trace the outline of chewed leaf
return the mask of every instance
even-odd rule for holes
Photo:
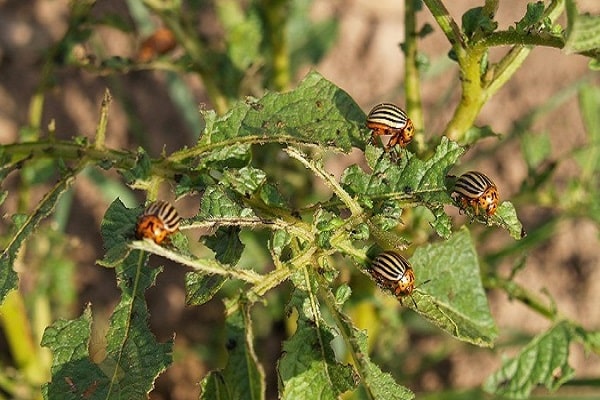
[[[117,305],[111,317],[107,336],[106,357],[99,365],[103,372],[111,379],[106,398],[145,398],[153,387],[155,379],[172,361],[172,341],[164,343],[158,343],[149,327],[149,314],[145,299],[145,292],[155,281],[156,277],[161,270],[160,268],[146,268],[148,254],[138,251],[131,251],[121,264],[116,267],[116,271],[119,287],[122,291],[121,300]]]
[[[489,392],[515,399],[528,399],[535,386],[543,384],[548,390],[555,390],[574,375],[574,370],[568,365],[569,346],[573,336],[572,329],[567,322],[561,322],[548,331],[536,337],[515,357],[505,361],[500,369],[487,379],[484,385],[484,389]]]
[[[416,396],[407,388],[398,384],[390,374],[382,371],[370,358],[368,348],[366,331],[358,329],[346,315],[340,312],[334,304],[334,299],[329,303],[331,312],[336,320],[338,329],[341,331],[341,335],[344,339],[349,352],[353,353],[353,358],[356,363],[355,367],[362,387],[367,393],[367,398],[375,399],[398,400],[412,400]]]
[[[122,262],[129,252],[128,243],[135,238],[134,236],[135,228],[138,217],[142,211],[141,207],[137,209],[128,209],[117,197],[107,210],[101,224],[101,232],[103,239],[106,252],[103,259],[98,264],[108,267],[114,267]]]
[[[250,314],[249,306],[240,303],[237,310],[227,317],[226,324],[226,345],[229,355],[226,367],[222,370],[210,372],[201,383],[203,390],[203,398],[210,399],[242,399],[255,400],[264,399],[265,393],[264,371],[256,356],[253,343],[254,339]]]
[[[217,148],[221,142],[230,146],[233,139],[236,143],[251,143],[280,142],[324,145],[347,152],[353,146],[364,147],[365,137],[364,126],[366,115],[348,94],[315,72],[311,72],[298,86],[295,90],[285,93],[269,93],[260,99],[237,103],[230,112],[215,121],[210,131],[206,130],[199,144]]]
[[[497,335],[497,331],[489,309],[487,298],[481,280],[477,255],[468,230],[464,228],[446,241],[418,248],[410,260],[415,272],[417,287],[420,283],[430,280],[427,284],[418,289],[413,295],[417,303],[417,311],[435,325],[461,340],[481,346],[491,347]],[[407,306],[412,306],[412,302],[406,302]]]
[[[224,284],[227,280],[227,278],[216,274],[206,274],[199,272],[188,272],[185,277],[186,293],[186,304],[191,305],[201,305],[212,299],[213,297]]]
[[[25,216],[13,219],[15,226],[10,240],[0,255],[0,304],[8,293],[8,292],[16,288],[18,279],[17,275],[13,268],[13,265],[23,242],[32,234],[42,220],[51,214],[61,195],[70,187],[74,180],[73,176],[69,175],[61,180],[52,190],[48,192],[29,216]]]
[[[566,3],[568,26],[566,34],[566,41],[564,49],[567,53],[583,53],[592,56],[597,59],[600,57],[600,15],[580,14],[577,9],[576,2],[572,0],[567,0]]]
[[[446,175],[465,150],[457,144],[443,137],[432,156],[425,161],[408,152],[404,152],[398,163],[391,161],[389,155],[379,148],[367,145],[366,154],[367,161],[372,170],[371,174],[366,172],[356,165],[347,168],[341,179],[345,189],[361,203],[369,208],[373,208],[373,214],[379,216],[386,216],[394,208],[389,207],[389,202],[398,202],[401,208],[422,205],[430,208],[435,218],[440,219],[432,224],[440,236],[448,238],[450,227],[450,222],[447,216],[440,212],[442,204],[452,203],[446,185]]]
[[[352,377],[353,373],[352,368],[337,361],[331,343],[334,338],[333,332],[324,321],[320,320],[316,323],[309,318],[314,317],[314,313],[302,311],[310,308],[310,301],[306,298],[307,294],[297,290],[294,294],[290,305],[298,311],[298,325],[295,334],[283,343],[283,355],[279,361],[278,368],[281,380],[280,389],[280,398],[285,399],[314,398],[336,398],[342,393],[350,389],[354,386]]]
[[[52,371],[52,381],[44,385],[44,397],[48,399],[58,398],[67,400],[72,399],[81,399],[84,392],[93,390],[94,398],[106,398],[109,384],[109,380],[99,367],[92,362],[88,349],[91,333],[92,317],[89,305],[80,317],[71,321],[59,320],[45,330],[41,344],[51,349],[53,354]]]
[[[508,231],[511,236],[515,239],[519,240],[526,236],[526,233],[521,223],[518,218],[514,205],[510,201],[505,201],[500,204],[497,210],[495,215],[492,217],[492,221]]]

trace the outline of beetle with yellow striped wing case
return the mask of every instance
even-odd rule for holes
[[[405,258],[395,251],[384,251],[375,257],[371,264],[369,271],[379,286],[385,289],[391,289],[402,305],[402,299],[407,296],[410,296],[414,290],[415,278],[414,272],[410,263]]]
[[[169,203],[163,200],[159,200],[148,205],[138,219],[136,227],[135,235],[137,239],[149,238],[159,245],[165,241],[172,234],[178,230],[181,219],[176,209]]]
[[[384,147],[386,152],[391,150],[394,146],[398,145],[402,148],[406,147],[412,140],[414,136],[414,126],[411,120],[403,110],[395,105],[390,103],[382,103],[375,106],[368,114],[366,125],[372,132],[371,143],[375,143],[375,136],[391,136],[390,140]]]
[[[497,188],[491,179],[481,172],[475,171],[469,171],[460,176],[456,181],[452,195],[454,199],[458,202],[463,210],[470,206],[475,210],[475,215],[479,215],[479,209],[484,210],[488,217],[495,213],[499,203],[499,193]]]

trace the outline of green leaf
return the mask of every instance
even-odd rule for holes
[[[416,311],[437,326],[460,340],[480,346],[492,347],[497,331],[489,309],[487,298],[481,280],[477,254],[468,229],[464,228],[452,235],[449,240],[443,242],[420,247],[415,252],[410,261],[415,271],[417,290],[412,294],[418,306]],[[412,308],[412,301],[405,304]]]
[[[229,143],[226,145],[218,145],[208,151],[202,152],[202,156],[198,161],[197,169],[201,171],[210,168],[214,168],[220,170],[230,168],[241,168],[247,165],[251,159],[251,148],[250,144],[244,143]]]
[[[371,175],[365,172],[357,166],[352,166],[345,170],[341,179],[344,188],[350,194],[357,198],[362,205],[371,208],[373,216],[385,216],[392,219],[398,214],[389,203],[394,201],[402,208],[422,205],[431,209],[434,216],[444,218],[431,224],[441,237],[447,236],[449,221],[447,216],[441,216],[438,209],[444,204],[451,204],[452,200],[449,195],[445,179],[448,172],[465,150],[457,144],[442,136],[442,140],[431,157],[425,161],[421,160],[411,153],[405,152],[397,164],[390,161],[390,157],[379,148],[374,146],[367,146],[366,153],[367,161],[372,170]],[[390,224],[384,224],[387,228]]]
[[[445,239],[448,239],[452,233],[452,221],[450,217],[445,212],[443,206],[437,207],[429,207],[435,218],[431,225],[439,236]]]
[[[239,205],[234,199],[235,194],[225,190],[219,186],[211,186],[205,192],[202,199],[200,212],[196,219],[205,221],[210,220],[227,219],[228,222],[233,223],[239,218],[255,217],[253,210]],[[217,260],[226,264],[236,264],[239,260],[244,247],[239,238],[240,227],[234,226],[218,228],[213,236],[206,236],[202,238],[205,244],[215,252]],[[237,174],[229,174],[229,183],[234,184],[239,190],[243,191],[250,190],[256,182],[252,179],[243,180],[241,175]]]
[[[253,63],[260,61],[260,46],[262,38],[262,29],[260,20],[253,8],[245,12],[239,2],[234,0],[221,0],[214,5],[219,19],[225,31],[227,50],[227,54],[233,66],[238,71],[246,71]]]
[[[223,276],[198,272],[189,272],[185,275],[186,297],[186,304],[191,305],[201,305],[211,300],[227,280],[227,278]]]
[[[352,322],[336,305],[335,299],[328,293],[326,303],[334,319],[347,347],[347,351],[351,354],[355,364],[356,371],[359,377],[361,385],[361,389],[367,393],[362,398],[394,400],[410,400],[415,398],[414,394],[408,389],[397,384],[394,379],[389,373],[385,373],[375,364],[371,360],[369,356],[367,338],[365,331],[360,330],[355,327]]]
[[[161,372],[165,370],[172,361],[172,341],[164,343],[158,343],[149,328],[149,314],[145,300],[145,292],[154,282],[161,269],[157,268],[152,269],[147,267],[148,254],[140,251],[132,251],[116,269],[117,281],[122,292],[120,301],[112,314],[107,335],[106,358],[100,363],[100,367],[110,380],[110,384],[106,398],[145,398],[154,386],[154,381]]]
[[[319,209],[315,215],[314,223],[317,234],[317,243],[321,248],[328,249],[332,247],[329,241],[331,237],[339,231],[340,227],[344,225],[344,220],[332,213]]]
[[[94,394],[94,398],[145,398],[153,387],[155,378],[171,363],[172,342],[158,344],[148,326],[149,315],[144,296],[146,289],[153,284],[160,269],[145,268],[148,256],[141,251],[132,251],[116,269],[119,287],[122,292],[120,301],[111,317],[106,338],[106,357],[98,364],[92,363],[88,350],[91,332],[91,315],[88,307],[82,317],[73,321],[59,321],[46,330],[42,343],[53,350],[52,382],[46,386],[47,398],[68,398],[79,399]]]
[[[589,146],[584,147],[580,152],[576,153],[575,158],[579,164],[582,170],[580,177],[583,182],[594,176],[594,173],[600,170],[600,149],[597,147],[600,142],[600,117],[598,111],[600,108],[600,90],[597,86],[587,85],[580,89],[579,96],[579,103],[586,134],[587,134]]]
[[[195,193],[203,193],[210,184],[214,184],[214,180],[206,175],[193,172],[194,173],[189,174],[185,174],[181,175],[177,181],[177,185],[175,189],[175,194],[177,198],[187,195]]]
[[[549,135],[545,134],[537,134],[529,133],[521,136],[521,149],[525,160],[529,169],[532,170],[536,169],[539,165],[549,157],[551,153],[551,144]]]
[[[519,240],[525,237],[526,233],[516,213],[516,209],[512,203],[508,201],[503,201],[498,207],[495,214],[488,221],[499,226],[507,230],[513,239]]]
[[[487,15],[483,13],[483,7],[476,7],[466,11],[462,17],[462,27],[463,31],[467,37],[472,37],[478,31],[486,33],[490,33],[497,29],[498,23]]]
[[[572,0],[566,0],[567,19],[568,23],[566,34],[566,40],[564,50],[568,53],[583,53],[591,56],[597,59],[600,57],[600,15],[579,14],[577,9],[576,2]]]
[[[234,265],[240,260],[244,248],[244,245],[239,238],[240,228],[235,226],[233,227],[219,227],[213,235],[203,237],[203,241],[206,246],[215,252],[215,257],[220,263]]]
[[[301,143],[332,147],[346,152],[350,150],[351,146],[360,147],[364,146],[366,129],[364,128],[365,114],[348,94],[315,72],[311,72],[293,91],[285,93],[268,93],[260,100],[237,103],[227,114],[215,121],[210,130],[205,131],[199,143],[208,149],[229,146],[233,143],[259,143],[274,142]]]
[[[270,246],[272,250],[274,255],[275,255],[281,260],[283,254],[285,249],[290,245],[292,238],[288,232],[284,230],[278,230],[273,233],[272,238],[270,241]]]
[[[144,181],[148,180],[151,176],[151,159],[143,148],[139,147],[137,152],[135,165],[130,169],[125,169],[119,170],[122,174],[125,181],[129,184],[131,184],[136,181]]]
[[[226,367],[220,371],[212,371],[202,380],[202,399],[222,399],[257,400],[265,398],[265,391],[264,372],[254,352],[252,324],[249,306],[239,302],[237,309],[226,318],[226,346],[229,356]]]
[[[311,12],[312,0],[294,0],[289,3],[289,9],[286,28],[288,41],[290,50],[290,59],[291,75],[295,76],[298,70],[306,64],[313,66],[318,64],[328,52],[335,43],[338,36],[339,22],[336,18],[321,19],[317,22],[311,16]]]
[[[259,169],[251,167],[245,167],[238,170],[235,169],[227,170],[224,173],[220,183],[227,184],[238,193],[244,196],[249,196],[253,194],[266,183],[266,173]]]
[[[491,137],[500,137],[501,135],[493,131],[491,127],[487,126],[479,127],[473,126],[467,130],[463,142],[465,145],[469,145],[475,143],[480,140],[484,138]]]
[[[501,368],[486,380],[483,387],[485,391],[515,399],[527,399],[535,387],[542,384],[549,390],[553,391],[574,376],[574,370],[568,365],[569,346],[574,334],[568,322],[560,322],[546,332],[537,336],[526,346],[520,352],[517,356],[504,362]]]
[[[51,369],[52,381],[43,386],[44,399],[53,399],[78,400],[82,398],[84,393],[89,393],[94,399],[107,398],[109,379],[98,366],[92,362],[88,349],[91,333],[92,316],[89,304],[80,318],[71,321],[59,320],[45,329],[41,344],[42,346],[50,348],[53,354],[53,360]]]
[[[72,184],[74,180],[74,175],[68,175],[60,180],[43,198],[30,215],[24,218],[20,218],[18,224],[15,224],[13,233],[11,231],[11,238],[0,256],[0,304],[9,292],[17,287],[18,278],[14,268],[14,263],[17,257],[22,244],[35,230],[41,221],[50,215],[54,209],[61,196]]]
[[[207,188],[202,198],[200,212],[197,218],[199,220],[207,220],[219,218],[245,218],[255,216],[251,208],[244,208],[235,201],[232,196],[221,187],[217,186],[212,186]]]
[[[106,212],[100,227],[106,252],[99,264],[108,267],[114,267],[123,261],[129,252],[128,243],[135,239],[135,229],[138,218],[142,211],[141,207],[137,208],[129,209],[117,198],[111,204]]]
[[[285,341],[283,345],[283,355],[278,363],[279,380],[280,386],[279,390],[281,399],[318,399],[337,399],[340,394],[354,387],[352,368],[348,365],[342,365],[336,359],[331,343],[334,338],[333,332],[323,320],[314,321],[314,312],[305,313],[305,310],[311,310],[311,296],[302,290],[296,289],[288,306],[296,309],[299,315],[296,330],[292,337]]]
[[[539,1],[527,4],[527,10],[525,16],[521,20],[516,23],[516,27],[518,31],[524,31],[529,28],[533,26],[543,20],[545,10],[545,6],[543,1]]]

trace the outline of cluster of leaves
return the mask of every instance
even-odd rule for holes
[[[409,398],[408,389],[399,387],[368,358],[363,335],[344,314],[342,306],[351,293],[347,284],[336,285],[337,267],[331,260],[337,252],[354,260],[361,270],[366,271],[369,249],[364,240],[377,242],[381,247],[406,247],[404,240],[394,232],[403,211],[417,206],[431,209],[433,229],[446,240],[417,250],[411,259],[420,282],[431,278],[431,282],[414,294],[417,312],[462,341],[491,347],[496,331],[481,282],[477,257],[471,237],[465,228],[453,233],[451,223],[441,206],[452,203],[445,183],[447,174],[464,150],[457,144],[443,139],[429,159],[422,160],[407,152],[396,165],[379,147],[367,146],[368,173],[355,164],[347,169],[339,183],[321,166],[322,150],[313,146],[328,146],[329,151],[349,151],[352,145],[366,143],[369,134],[362,126],[365,115],[346,93],[313,72],[293,91],[283,94],[268,94],[258,101],[239,103],[225,116],[208,121],[206,131],[196,146],[176,152],[162,161],[139,157],[136,165],[129,170],[130,178],[145,180],[157,164],[177,165],[176,171],[185,171],[178,181],[186,183],[177,190],[182,193],[203,192],[199,213],[181,229],[215,227],[214,236],[203,237],[204,244],[215,252],[215,259],[196,258],[179,233],[169,248],[133,240],[132,235],[140,209],[128,209],[117,199],[107,211],[102,227],[107,254],[100,264],[115,268],[122,296],[113,314],[107,336],[106,358],[99,364],[91,363],[86,345],[90,340],[90,311],[74,321],[60,321],[47,330],[42,343],[54,352],[53,380],[46,388],[48,394],[69,392],[69,381],[82,388],[93,387],[99,396],[139,397],[151,390],[154,378],[170,363],[171,343],[158,344],[148,329],[148,315],[143,292],[153,283],[160,269],[146,269],[149,254],[157,254],[193,268],[187,275],[188,304],[201,304],[212,298],[227,279],[238,279],[248,286],[229,303],[227,341],[233,343],[228,367],[207,377],[203,384],[205,395],[218,397],[218,393],[264,392],[264,380],[252,348],[252,327],[248,309],[269,290],[290,279],[295,288],[289,307],[299,313],[298,330],[284,345],[285,355],[280,362],[282,396],[292,398],[300,386],[305,393],[331,390],[331,397],[359,384],[375,397],[394,392],[398,398]],[[251,147],[271,142],[285,143],[284,151],[329,185],[334,195],[322,204],[307,205],[292,212],[285,196],[264,172],[249,163]],[[11,265],[22,241],[51,210],[73,179],[72,173],[65,175],[29,218],[20,222],[3,258],[2,297],[16,286],[16,275]],[[241,228],[270,230],[269,249],[276,269],[263,275],[237,264],[244,246],[238,236]],[[354,367],[338,362],[329,344],[336,335],[342,335],[347,353],[356,361]],[[505,202],[494,220],[516,220],[514,209]],[[323,309],[335,316],[333,325],[322,316]],[[510,230],[519,234],[522,226],[515,221]],[[87,153],[93,146],[81,145],[80,152]],[[99,166],[107,160],[88,161]],[[319,361],[308,364],[304,357]]]
[[[254,349],[253,305],[264,301],[266,293],[289,282],[292,288],[285,311],[296,320],[293,334],[284,341],[277,367],[280,398],[333,398],[351,390],[366,398],[411,399],[415,394],[399,384],[370,357],[367,333],[349,316],[353,287],[339,276],[340,266],[349,263],[368,279],[369,260],[381,249],[406,249],[412,244],[403,223],[420,215],[428,221],[429,244],[410,249],[418,287],[413,302],[404,302],[418,315],[461,342],[491,348],[498,334],[483,288],[497,287],[543,313],[548,310],[512,281],[483,275],[471,228],[456,225],[445,211],[453,205],[449,175],[469,145],[484,136],[483,130],[468,134],[473,121],[461,116],[461,106],[475,116],[480,105],[505,81],[509,58],[491,67],[481,61],[490,45],[507,38],[490,15],[492,4],[466,12],[453,49],[461,70],[478,75],[476,80],[464,79],[462,89],[482,103],[461,104],[444,137],[434,139],[418,152],[404,151],[396,163],[379,147],[367,144],[370,133],[364,128],[365,114],[348,94],[313,71],[293,90],[237,102],[245,75],[264,38],[259,24],[277,20],[281,8],[255,8],[243,17],[235,1],[223,1],[219,9],[229,39],[225,58],[205,54],[177,28],[173,5],[145,2],[160,15],[186,49],[186,57],[172,64],[180,71],[197,71],[205,80],[216,68],[215,64],[203,64],[197,60],[220,60],[226,72],[213,82],[211,95],[216,107],[230,110],[219,118],[214,111],[203,112],[205,128],[196,144],[153,160],[143,149],[133,152],[108,149],[103,145],[110,97],[106,96],[95,142],[40,140],[0,147],[1,179],[29,163],[50,159],[61,178],[30,214],[13,216],[13,224],[0,259],[0,299],[6,299],[19,282],[14,268],[20,248],[44,219],[51,215],[76,178],[90,169],[117,169],[131,187],[151,190],[162,181],[173,184],[178,197],[201,193],[197,214],[186,220],[167,247],[133,239],[134,228],[142,207],[127,208],[119,198],[111,202],[101,226],[106,252],[99,264],[115,270],[121,297],[108,323],[102,359],[92,359],[89,348],[92,337],[92,312],[88,307],[78,319],[61,319],[47,328],[41,343],[53,352],[52,380],[43,387],[45,398],[143,398],[152,390],[156,377],[172,363],[173,342],[159,343],[148,328],[149,314],[144,295],[163,268],[147,268],[148,259],[156,254],[191,269],[186,275],[186,300],[189,305],[201,305],[216,297],[227,282],[239,282],[239,289],[225,296],[227,365],[208,374],[201,383],[204,398],[265,398],[265,374]],[[536,337],[486,381],[484,390],[523,399],[540,383],[553,391],[575,374],[567,362],[570,343],[578,341],[597,353],[600,348],[600,336],[554,313],[546,312],[554,325]],[[597,36],[589,18],[575,14],[573,2],[567,2],[571,28],[566,35],[554,24],[557,1],[546,7],[540,2],[529,5],[525,17],[507,31],[526,43],[570,43],[569,49],[597,57]],[[515,239],[522,240],[522,228],[512,203],[504,200],[492,218],[474,218],[470,221],[504,229]],[[339,180],[325,169],[323,160],[332,153],[345,154],[355,147],[364,151],[366,164],[347,167]],[[270,260],[266,266],[244,264],[244,232],[264,235]],[[85,40],[92,29],[80,20],[88,15],[92,2],[75,2],[70,30],[62,43]],[[319,199],[317,193],[301,198],[287,168],[326,185],[330,197]],[[542,165],[544,147],[524,141],[524,149],[537,187],[548,181]],[[598,132],[597,108],[600,104],[598,91],[583,92],[589,132]],[[211,232],[199,239],[215,257],[196,256],[187,241],[199,228]],[[582,152],[580,160],[590,178],[598,170],[596,153]],[[134,67],[135,62],[111,60],[99,66],[116,71]],[[423,0],[437,18],[440,14],[440,2]],[[439,24],[449,36],[454,34],[446,14]],[[271,34],[272,56],[277,56],[277,34]],[[286,85],[276,68],[271,81]],[[69,49],[57,47],[57,55],[70,54]],[[468,70],[474,60],[478,70]],[[240,37],[251,40],[246,47]]]

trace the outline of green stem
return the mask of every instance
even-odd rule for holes
[[[541,315],[553,321],[558,320],[558,314],[555,308],[540,299],[539,297],[535,296],[524,288],[513,281],[502,278],[498,276],[493,275],[484,278],[483,281],[484,287],[491,289],[501,289],[507,293],[510,297],[518,300]]]
[[[17,289],[8,293],[4,301],[0,307],[0,319],[2,320],[4,332],[13,358],[15,362],[17,369],[23,372],[27,379],[27,381],[33,385],[40,385],[49,378],[48,373],[49,364],[42,360],[42,349],[33,338],[32,328],[21,293]]]
[[[11,163],[17,163],[25,162],[31,159],[61,159],[67,161],[78,161],[82,159],[86,159],[90,162],[109,164],[117,169],[126,170],[133,168],[136,162],[136,154],[131,152],[108,149],[98,149],[92,146],[77,143],[68,141],[59,141],[44,140],[35,142],[18,143],[0,146],[0,150],[11,158]],[[189,168],[172,162],[167,159],[156,159],[151,161],[151,174],[166,178],[172,178],[177,174],[185,173],[189,172]]]
[[[106,89],[103,98],[101,108],[100,118],[97,127],[95,137],[95,142],[94,144],[95,148],[101,150],[105,148],[105,143],[106,131],[108,123],[108,118],[109,108],[112,98],[108,89]]]
[[[487,50],[484,46],[469,47],[466,51],[457,54],[461,72],[462,94],[461,100],[455,112],[444,133],[450,139],[461,143],[467,130],[471,126],[488,98],[488,94],[482,89],[481,78],[481,61]]]
[[[450,17],[440,1],[434,0],[424,0],[439,24],[450,40],[457,57],[461,72],[462,92],[461,101],[457,107],[453,117],[446,128],[444,134],[449,138],[460,143],[464,141],[466,132],[473,124],[481,109],[488,99],[504,85],[522,64],[531,50],[529,46],[540,45],[560,48],[564,44],[562,38],[545,33],[534,34],[512,31],[493,32],[481,38],[477,37],[472,43],[466,44],[466,40],[462,40],[459,46],[455,45],[458,34],[454,31],[459,28]],[[500,61],[486,72],[480,64],[489,47],[512,44],[513,48]],[[564,8],[564,0],[556,0],[551,2],[545,11],[544,16],[554,22],[562,12]],[[493,16],[498,5],[497,0],[490,0],[485,3],[484,10],[488,15]],[[490,71],[494,73],[491,79],[486,78]]]
[[[405,40],[404,44],[405,62],[405,82],[406,108],[415,128],[415,133],[414,142],[416,147],[417,153],[422,153],[425,149],[424,131],[425,127],[422,106],[420,88],[420,81],[417,56],[418,54],[416,24],[416,0],[408,0],[405,4]]]
[[[193,64],[192,68],[199,74],[203,82],[206,93],[218,114],[223,114],[229,109],[229,99],[213,77],[217,77],[218,75],[209,64],[210,56],[198,39],[198,35],[193,28],[184,23],[181,17],[181,12],[179,9],[175,10],[163,7],[159,0],[145,0],[144,4],[160,17],[164,23],[171,31],[180,45],[184,48],[187,55],[193,60]]]
[[[434,17],[436,21],[448,39],[453,48],[458,52],[457,50],[466,48],[466,40],[460,28],[451,16],[441,0],[422,0],[426,5]]]
[[[261,7],[265,18],[268,41],[271,49],[272,59],[272,83],[275,90],[282,91],[289,89],[290,79],[290,66],[289,53],[286,30],[288,13],[287,6],[290,3],[286,0],[262,0]]]
[[[190,267],[196,271],[228,277],[241,280],[253,284],[258,284],[264,281],[264,277],[250,269],[230,268],[226,268],[214,260],[206,259],[201,259],[181,254],[177,252],[156,244],[148,240],[132,241],[129,245],[130,249],[140,250],[166,258],[176,262]]]
[[[309,159],[300,151],[292,147],[287,147],[285,150],[291,157],[301,162],[307,169],[311,170],[314,174],[322,179],[327,185],[340,199],[349,210],[353,216],[362,216],[363,212],[362,208],[339,184],[332,175],[328,173],[319,165],[314,161]]]
[[[486,47],[505,46],[519,45],[524,46],[530,45],[535,46],[543,46],[547,47],[560,48],[564,47],[565,42],[563,37],[549,34],[548,32],[532,33],[522,32],[514,30],[502,31],[493,32],[486,36],[475,44]]]

